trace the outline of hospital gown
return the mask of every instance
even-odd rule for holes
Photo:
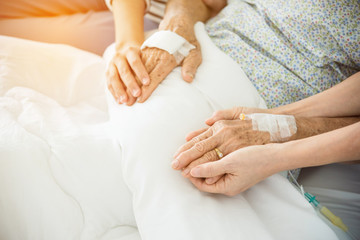
[[[214,43],[223,51],[234,59],[243,69],[267,104],[269,108],[275,107],[297,101],[325,90],[337,84],[356,72],[360,71],[360,5],[358,0],[322,0],[318,1],[310,0],[301,1],[295,0],[261,0],[251,1],[229,0],[228,5],[218,16],[210,20],[207,24],[207,30]]]

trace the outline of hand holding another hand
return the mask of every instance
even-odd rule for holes
[[[183,60],[177,63],[174,56],[166,51],[158,48],[150,47],[146,47],[140,51],[141,44],[130,43],[122,44],[116,46],[116,53],[111,61],[107,71],[107,82],[108,88],[116,101],[120,104],[125,103],[130,106],[137,101],[141,103],[146,101],[157,87],[175,67],[182,66],[182,77],[187,82],[192,82],[195,76],[196,71],[202,60],[200,48],[200,45],[196,39],[194,29],[194,23],[188,17],[177,16],[161,23],[159,30],[169,30],[175,32],[179,35],[187,40],[191,44],[195,46]]]
[[[262,145],[270,142],[270,136],[268,132],[255,131],[253,130],[251,121],[240,120],[240,114],[244,113],[248,114],[258,112],[266,112],[269,110],[262,109],[244,108],[240,107],[227,110],[223,110],[215,112],[212,117],[206,120],[206,123],[211,127],[198,130],[191,133],[186,137],[187,143],[181,146],[174,155],[175,160],[172,165],[173,169],[182,170],[184,176],[188,176],[191,169],[194,167],[204,163],[218,160],[219,156],[214,149],[217,148],[225,156],[238,149],[252,145]]]
[[[206,163],[196,167],[191,170],[189,179],[199,190],[211,193],[218,193],[230,196],[234,196],[248,189],[257,183],[274,174],[279,171],[275,162],[278,159],[276,155],[277,151],[277,144],[268,144],[270,145],[256,146],[252,146],[240,149],[226,156],[218,161]]]
[[[113,57],[110,63],[106,74],[107,80],[107,85],[109,90],[113,96],[116,101],[120,104],[125,103],[130,106],[134,104],[137,98],[142,94],[141,89],[142,86],[146,86],[150,84],[150,78],[148,73],[142,61],[140,53],[140,45],[136,44],[126,44],[128,45],[116,46],[116,53]]]
[[[177,16],[167,21],[163,20],[159,27],[159,30],[169,30],[176,33],[185,39],[191,44],[195,46],[183,60],[177,62],[174,56],[166,51],[158,48],[151,47],[147,47],[142,50],[142,59],[149,74],[151,81],[149,85],[144,85],[142,88],[142,94],[137,101],[142,102],[146,101],[157,87],[175,67],[182,66],[182,76],[185,81],[189,83],[193,81],[196,71],[202,60],[201,54],[200,45],[196,39],[194,29],[194,23],[190,19],[185,16]]]

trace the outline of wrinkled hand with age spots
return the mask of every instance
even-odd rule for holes
[[[173,56],[164,50],[156,48],[149,48],[147,47],[143,49],[141,54],[143,63],[145,64],[146,69],[150,76],[150,85],[143,85],[141,89],[142,95],[138,99],[139,103],[146,101],[157,87],[175,67],[182,66],[182,78],[189,83],[193,81],[196,71],[202,60],[200,45],[196,39],[194,29],[194,24],[189,17],[183,16],[178,16],[173,18],[168,21],[163,20],[159,26],[159,30],[169,30],[178,34],[184,38],[190,43],[196,47],[190,51],[188,56],[183,59],[183,61],[178,64]]]
[[[191,169],[201,164],[219,160],[218,156],[214,149],[218,148],[223,154],[225,156],[243,147],[254,145],[261,145],[270,143],[270,135],[268,132],[254,131],[253,129],[251,120],[240,120],[239,117],[241,113],[269,112],[269,110],[261,109],[237,107],[232,109],[217,111],[205,122],[211,127],[201,129],[188,134],[186,138],[187,142],[178,149],[174,156],[175,159],[172,165],[173,168],[177,170],[182,170],[182,174],[186,177],[189,177],[189,173]]]

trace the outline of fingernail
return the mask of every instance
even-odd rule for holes
[[[188,72],[186,74],[193,79],[194,79],[194,75],[192,73]]]
[[[178,165],[179,167],[179,162],[176,158],[172,163],[171,166],[172,164],[172,168],[177,169]]]
[[[138,89],[133,89],[132,92],[134,97],[138,97],[140,94],[140,90]]]
[[[190,170],[191,169],[187,168],[183,170],[182,173],[183,176],[187,176],[189,174]]]
[[[148,85],[150,83],[150,79],[148,78],[144,78],[142,81],[144,85]]]
[[[200,175],[200,169],[198,168],[193,168],[191,171],[191,175],[194,177],[199,177]]]
[[[213,183],[214,178],[208,178],[204,181],[206,181],[206,183],[210,185],[210,184],[214,184]]]

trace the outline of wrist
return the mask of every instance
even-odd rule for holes
[[[287,170],[286,169],[286,157],[284,157],[284,153],[283,144],[279,143],[269,143],[271,144],[262,145],[261,148],[265,151],[265,155],[263,156],[267,156],[267,162],[265,166],[266,171],[265,175],[270,176],[281,171]],[[259,161],[261,161],[261,162],[265,159]]]
[[[295,118],[297,130],[296,133],[288,140],[296,140],[317,135],[323,132],[322,125],[323,125],[321,119],[315,118],[311,118],[297,117]]]
[[[116,52],[124,53],[131,49],[140,50],[142,43],[137,41],[122,41],[120,42],[116,42],[115,46]]]
[[[296,158],[296,154],[294,155],[293,153],[296,149],[294,143],[297,141],[292,141],[290,142],[280,143],[276,143],[272,144],[272,151],[273,152],[269,153],[273,155],[273,163],[272,169],[273,167],[273,173],[277,173],[283,171],[285,171],[298,168],[295,163],[297,162]]]
[[[188,39],[192,36],[194,36],[194,31],[193,27],[195,23],[195,22],[191,17],[186,14],[180,14],[182,15],[177,15],[170,18],[164,18],[161,22],[159,26],[159,30],[166,30],[174,32],[183,37],[189,41],[194,40],[192,39]]]

